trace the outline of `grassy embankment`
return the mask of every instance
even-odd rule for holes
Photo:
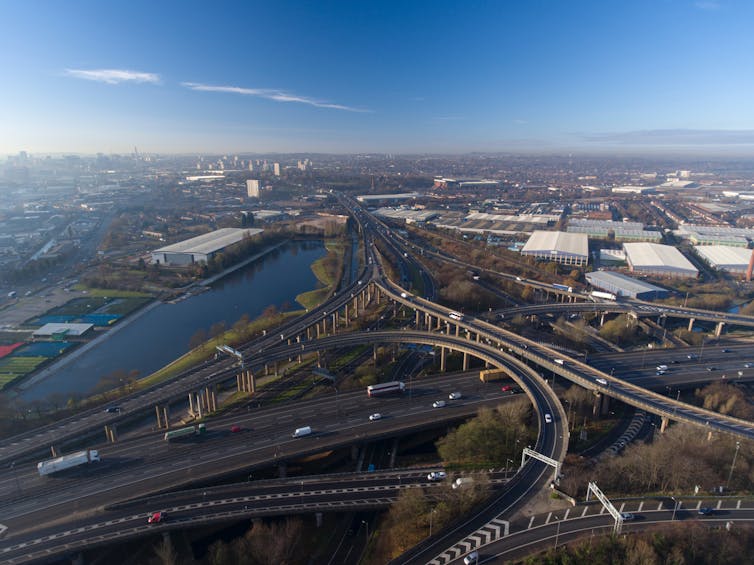
[[[296,297],[296,301],[308,310],[314,308],[326,300],[334,291],[337,287],[342,277],[344,265],[344,258],[346,247],[349,242],[342,240],[333,240],[325,242],[328,254],[313,263],[311,267],[316,277],[324,287],[300,294]]]

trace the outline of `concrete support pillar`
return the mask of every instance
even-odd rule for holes
[[[469,367],[469,356],[467,352],[463,352],[463,371],[468,371]]]
[[[236,375],[237,387],[237,392],[241,392],[245,390],[242,385],[242,374],[238,374]],[[189,399],[190,401],[190,396]]]
[[[164,406],[162,410],[163,414],[164,424],[165,429],[170,429],[169,410],[169,406]]]
[[[104,428],[106,439],[107,442],[111,443],[115,443],[117,439],[117,435],[115,430],[115,426],[105,425]]]
[[[320,326],[318,322],[316,325],[316,337],[319,338],[320,338]]]
[[[707,441],[712,441],[713,437],[713,432],[711,431],[709,431],[707,435]]]
[[[421,329],[420,320],[420,314],[418,310],[416,310],[415,313],[415,325],[416,329]]]
[[[481,335],[478,333],[476,333],[476,342],[479,343],[481,342]]]
[[[377,360],[377,344],[373,345],[373,361],[376,365]]]
[[[264,366],[264,372],[265,376],[268,376],[269,374],[269,367],[267,363],[265,363]]]
[[[690,333],[693,329],[693,325],[695,321],[694,317],[689,319],[688,328],[688,330]]]
[[[437,320],[437,322],[436,329],[439,330],[441,329],[442,321],[440,317],[438,315]]]
[[[460,334],[460,326],[459,324],[455,324],[455,335],[457,338]]]
[[[594,417],[595,417],[599,416],[601,412],[602,396],[600,393],[594,395],[593,409],[592,412]]]
[[[307,340],[311,340],[311,327],[308,327],[307,326],[306,331]]]
[[[279,375],[278,370],[279,366],[279,362],[275,360],[274,365],[274,376],[278,377],[277,376]]]
[[[193,415],[195,411],[193,396],[194,396],[192,391],[188,394],[189,406],[189,411],[191,415]],[[158,413],[158,417],[159,419],[159,415]]]
[[[156,416],[157,425],[157,429],[162,429],[161,420],[160,406],[155,406]]]
[[[445,347],[441,347],[441,362],[440,371],[445,373],[446,369],[446,349]]]
[[[198,415],[200,419],[203,418],[204,414],[203,407],[201,401],[200,395],[196,393],[196,403],[197,407]]]
[[[604,417],[608,415],[611,401],[611,397],[607,395],[602,395],[601,411],[600,415]]]
[[[347,302],[345,305],[345,311],[344,311],[346,327],[348,327],[350,322],[349,310],[349,306]]]
[[[53,445],[50,446],[51,456],[52,458],[56,458],[60,456],[58,451],[56,447]]]
[[[256,392],[256,388],[255,377],[252,371],[248,369],[247,373],[248,385],[248,389],[252,394]]]
[[[665,432],[669,423],[669,418],[667,417],[662,417],[661,420],[660,432],[663,433]]]
[[[605,313],[602,313],[600,316],[600,326],[601,328],[604,324],[605,320]]]
[[[331,317],[332,319],[331,323],[332,327],[332,332],[335,336],[338,325],[338,313],[337,311],[333,313]]]
[[[450,335],[451,330],[450,328],[450,324],[449,322],[445,322],[445,333],[448,335]]]
[[[353,302],[354,316],[357,317],[358,317],[359,313],[358,304],[358,295],[354,298]]]
[[[725,324],[723,323],[725,322],[718,322],[717,326],[716,324],[715,335],[716,337],[720,337],[721,334]]]

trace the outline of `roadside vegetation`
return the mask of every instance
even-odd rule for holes
[[[323,287],[300,294],[295,298],[298,303],[308,310],[315,308],[331,296],[340,283],[344,270],[344,263],[346,250],[350,244],[350,240],[340,238],[326,241],[327,254],[313,263],[311,267],[313,272]]]
[[[680,524],[662,526],[645,532],[635,532],[630,535],[593,537],[558,549],[517,561],[516,565],[588,565],[607,563],[614,565],[660,565],[664,564],[737,565],[752,561],[748,557],[754,548],[754,529],[738,522],[729,531],[722,527],[711,528],[704,524],[684,522]]]

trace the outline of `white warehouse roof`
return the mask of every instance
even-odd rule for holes
[[[694,248],[695,252],[714,268],[731,271],[745,271],[748,266],[753,250],[742,247],[737,247],[718,245],[711,245],[707,246],[698,246]]]
[[[643,242],[636,243],[625,243],[623,248],[626,252],[628,261],[632,269],[671,274],[685,274],[691,276],[696,276],[698,271],[689,260],[684,257],[675,247],[653,243]]]
[[[181,253],[210,254],[239,242],[247,235],[250,237],[261,233],[263,229],[223,228],[199,236],[163,247],[153,251],[152,253]]]
[[[582,256],[588,259],[588,239],[586,234],[561,232],[555,231],[544,231],[538,230],[533,232],[521,251],[522,254],[533,253],[549,253],[553,255],[561,254],[575,256]]]

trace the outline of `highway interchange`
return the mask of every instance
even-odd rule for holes
[[[13,471],[0,481],[0,492],[7,530],[6,556],[23,559],[35,558],[25,549],[40,539],[64,552],[70,550],[59,538],[82,544],[93,543],[91,529],[80,530],[80,515],[71,515],[71,503],[77,513],[103,524],[102,503],[147,495],[194,482],[335,447],[392,435],[445,420],[459,419],[474,413],[479,405],[504,401],[498,387],[482,387],[478,380],[463,382],[452,376],[439,376],[401,399],[379,400],[390,407],[375,404],[360,391],[286,405],[259,408],[244,415],[237,414],[210,419],[210,433],[195,445],[166,445],[159,433],[147,434],[101,448],[103,460],[96,468],[81,470],[66,478],[41,479],[30,464],[17,464],[51,443],[61,441],[153,409],[153,405],[168,403],[199,387],[229,379],[238,371],[233,360],[221,360],[193,370],[170,382],[122,400],[122,413],[113,415],[94,410],[48,428],[0,443],[0,459],[10,463]],[[651,394],[644,389],[652,375],[632,374],[636,358],[623,365],[608,356],[588,365],[572,358],[563,366],[551,361],[559,352],[468,316],[461,322],[449,318],[449,311],[427,300],[410,295],[383,275],[369,238],[385,231],[370,226],[361,212],[354,213],[366,234],[368,265],[361,277],[325,304],[243,349],[255,371],[264,364],[321,349],[368,343],[425,344],[469,353],[496,366],[507,366],[533,401],[540,429],[536,450],[562,462],[568,441],[563,410],[553,391],[522,359],[600,392],[672,417],[748,438],[754,434],[751,424],[693,408],[661,394]],[[351,303],[355,296],[378,288],[393,301],[435,317],[444,333],[410,330],[335,335],[299,341],[307,329]],[[522,503],[531,492],[547,484],[550,475],[543,463],[530,460],[508,487],[458,531],[450,532],[457,536]],[[431,408],[429,398],[458,388],[464,392],[464,400],[439,410]],[[143,535],[144,525],[133,528],[120,516],[103,520],[123,535]],[[292,428],[317,421],[315,437],[291,440]],[[727,355],[730,363],[740,363],[743,353],[721,353],[707,348],[705,362]],[[415,556],[428,554],[453,541],[445,534]],[[367,416],[376,405],[389,416],[380,422],[369,422]],[[199,505],[187,513],[186,519],[201,518],[207,508]],[[228,434],[230,424],[242,425],[243,434]],[[541,417],[545,413],[553,415],[553,424],[545,425]],[[607,387],[595,386],[595,378],[610,380]],[[453,336],[450,328],[458,326],[460,337]],[[656,352],[645,352],[642,365]],[[604,372],[610,363],[613,375]],[[397,257],[407,253],[396,248]]]

